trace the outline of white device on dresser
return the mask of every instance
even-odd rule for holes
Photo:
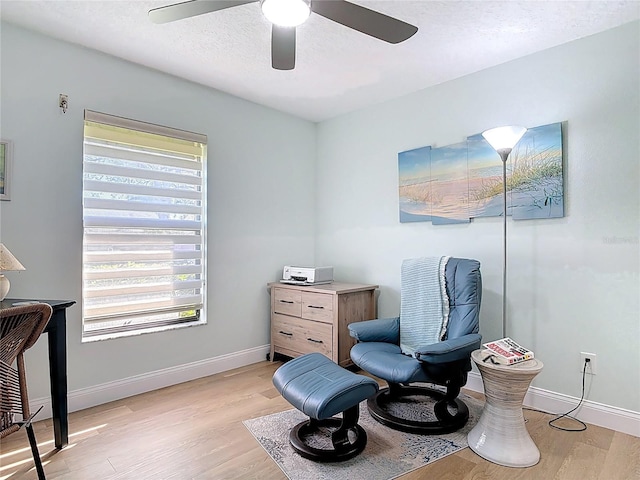
[[[333,281],[333,267],[308,267],[284,266],[281,283],[285,283],[299,285],[314,285],[332,283]]]

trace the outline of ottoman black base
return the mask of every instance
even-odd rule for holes
[[[366,432],[357,422],[359,415],[359,407],[355,406],[343,413],[343,418],[330,418],[322,420],[317,420],[312,418],[297,425],[290,431],[289,440],[292,448],[302,456],[311,460],[319,462],[337,462],[347,460],[356,456],[364,450],[367,442]],[[306,440],[311,435],[325,428],[331,430],[331,439],[334,449],[323,449],[310,446]],[[349,438],[349,431],[354,437],[353,442]]]

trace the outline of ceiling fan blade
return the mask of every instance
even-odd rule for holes
[[[392,44],[396,44],[408,39],[418,31],[418,28],[414,26],[394,18],[344,0],[319,0],[311,3],[311,7],[312,11],[328,19],[361,32]]]
[[[192,0],[184,2],[170,5],[153,9],[149,11],[149,16],[152,22],[159,24],[170,22],[203,14],[241,5],[254,2],[257,0]]]
[[[296,40],[296,27],[282,27],[274,24],[272,27],[272,41],[271,45],[272,49],[272,68],[280,70],[292,70],[295,66]]]

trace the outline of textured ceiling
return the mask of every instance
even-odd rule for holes
[[[418,26],[418,33],[399,45],[390,45],[313,14],[297,31],[297,57],[295,71],[273,71],[270,61],[270,25],[262,15],[258,2],[161,25],[152,24],[147,15],[149,9],[178,2],[170,0],[151,1],[89,0],[84,1],[52,0],[45,1],[1,0],[0,7],[2,20],[184,78],[313,121],[320,121],[370,105],[394,98],[526,55],[640,19],[640,1],[488,1],[484,0],[464,1],[358,1],[354,2]]]

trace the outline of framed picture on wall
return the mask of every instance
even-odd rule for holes
[[[0,141],[0,200],[10,200],[10,181],[12,161],[12,142],[4,139]]]

